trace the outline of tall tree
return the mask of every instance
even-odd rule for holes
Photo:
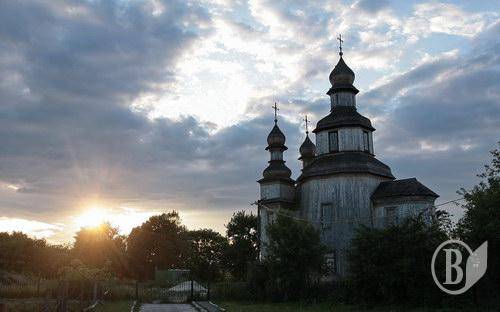
[[[95,227],[86,227],[82,228],[76,233],[73,251],[73,255],[81,261],[85,265],[98,268],[104,268],[105,266],[110,264],[113,271],[118,275],[122,275],[126,269],[125,246],[125,237],[119,235],[118,230],[106,222]]]
[[[233,277],[238,280],[243,280],[246,278],[249,264],[257,260],[258,258],[258,238],[257,229],[258,221],[256,216],[252,214],[246,214],[245,211],[240,211],[233,214],[232,218],[226,226],[226,233],[229,243],[226,254],[226,266]]]
[[[196,278],[208,281],[218,280],[222,276],[223,262],[223,258],[227,248],[228,243],[226,238],[220,234],[210,229],[202,229],[200,230],[190,231],[188,236],[191,246],[189,257],[187,262],[192,274]]]
[[[457,225],[456,233],[458,237],[469,245],[473,249],[479,247],[483,242],[488,241],[488,257],[487,270],[485,275],[473,289],[479,296],[484,297],[488,296],[491,298],[495,297],[500,283],[500,149],[491,150],[492,160],[490,165],[485,166],[485,172],[478,176],[483,180],[470,190],[460,189],[459,194],[463,195],[465,202],[463,205],[465,212],[464,216],[460,219]]]
[[[189,250],[189,243],[187,239],[187,230],[182,224],[178,213],[174,211],[151,217],[140,226],[134,228],[127,239],[127,253],[130,265],[136,277],[144,279],[153,277],[155,269],[185,268],[185,263]]]

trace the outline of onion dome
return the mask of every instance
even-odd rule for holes
[[[355,74],[354,73],[347,65],[344,61],[342,57],[341,56],[339,61],[330,74],[329,79],[332,85],[336,83],[347,84],[353,84],[355,78]]]
[[[276,124],[275,124],[268,136],[267,138],[268,148],[273,147],[279,147],[284,146],[286,140],[285,136]]]
[[[306,158],[315,157],[316,153],[316,148],[315,144],[311,141],[308,135],[307,135],[304,141],[300,147],[299,150],[301,157],[298,159]]]

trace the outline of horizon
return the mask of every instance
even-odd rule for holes
[[[468,2],[386,1],[326,1],[284,4],[270,1],[209,1],[198,2],[152,1],[68,2],[41,1],[36,3],[0,3],[0,187],[0,232],[20,231],[55,244],[71,243],[78,228],[108,221],[125,235],[153,215],[176,210],[189,230],[211,228],[225,235],[224,226],[235,211],[257,212],[251,204],[260,196],[257,182],[267,164],[266,138],[273,125],[275,101],[280,107],[278,118],[289,148],[284,157],[295,178],[301,173],[298,148],[305,136],[303,117],[307,113],[311,129],[329,112],[328,75],[338,60],[338,34],[342,34],[343,59],[356,74],[355,86],[360,90],[356,107],[373,122],[375,156],[391,167],[397,179],[414,177],[439,194],[437,205],[460,198],[455,191],[475,185],[500,137],[500,95],[497,88],[500,82],[500,21],[497,4],[487,1]],[[462,216],[462,209],[451,202],[441,207],[452,214],[455,222]]]

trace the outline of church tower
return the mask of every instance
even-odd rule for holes
[[[266,257],[266,244],[268,243],[267,232],[267,226],[274,222],[277,213],[286,213],[292,210],[294,205],[295,190],[294,186],[295,182],[291,177],[291,171],[285,164],[283,157],[283,152],[288,149],[285,145],[286,140],[285,136],[278,126],[277,113],[278,109],[276,103],[274,107],[275,113],[274,126],[268,136],[267,141],[268,145],[266,149],[270,154],[269,166],[263,170],[263,178],[258,181],[260,185],[259,216],[260,221],[259,227],[261,258]]]
[[[330,111],[328,115],[319,120],[313,132],[316,137],[316,156],[304,166],[302,173],[297,180],[297,189],[299,204],[300,217],[309,220],[318,229],[322,241],[329,249],[327,262],[332,264],[333,275],[345,275],[348,270],[348,261],[347,252],[358,225],[372,226],[372,207],[371,196],[380,183],[394,179],[389,167],[375,158],[372,140],[373,127],[369,119],[361,115],[357,110],[356,95],[359,91],[354,85],[355,75],[344,60],[341,48],[338,62],[329,75],[331,86],[327,93],[330,98]]]

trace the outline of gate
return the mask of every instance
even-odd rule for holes
[[[192,277],[188,270],[168,270],[166,271],[157,271],[155,275],[155,280],[147,289],[143,289],[142,300],[158,303],[184,303],[196,300],[209,300],[210,292],[210,287],[209,283],[205,283]]]

